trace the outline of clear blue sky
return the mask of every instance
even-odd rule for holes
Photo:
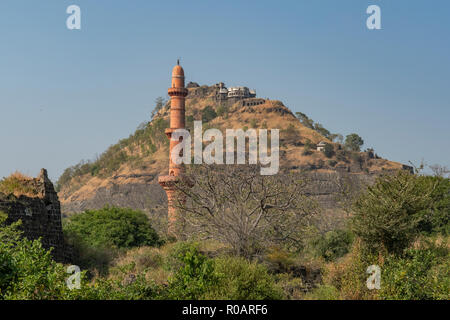
[[[56,180],[65,168],[83,159],[91,159],[112,144],[132,133],[139,124],[148,119],[156,97],[165,95],[170,82],[170,71],[180,56],[189,81],[211,84],[222,81],[229,85],[245,85],[257,90],[259,96],[282,100],[291,110],[303,112],[333,132],[345,134],[355,132],[361,135],[366,143],[364,147],[372,147],[383,157],[404,163],[425,161],[450,166],[450,2],[446,0],[388,0],[242,1],[175,1],[121,0],[102,1],[86,0],[1,0],[0,9],[0,178],[16,170],[35,176],[42,167],[47,168],[51,177]],[[366,8],[372,4],[380,5],[382,12],[382,30],[370,31],[366,28]],[[82,31],[68,30],[66,8],[72,4],[80,5],[82,12]]]

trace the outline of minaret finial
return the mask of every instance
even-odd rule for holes
[[[178,57],[177,61],[177,65],[180,65],[180,59]]]

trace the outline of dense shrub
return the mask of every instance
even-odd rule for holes
[[[348,253],[353,240],[353,235],[350,231],[344,230],[336,230],[334,231],[330,231],[321,236],[315,240],[313,244],[318,256],[323,257],[327,261],[333,261],[343,256]]]
[[[189,247],[185,247],[186,250],[180,250],[177,257],[178,261],[182,264],[173,277],[169,279],[168,298],[173,299],[180,299],[184,300],[189,299],[201,299],[209,289],[217,283],[218,277],[214,270],[214,262],[199,252],[193,245]]]
[[[233,257],[221,257],[213,259],[208,258],[198,250],[198,244],[192,243],[179,243],[174,246],[169,254],[167,262],[168,267],[174,271],[174,275],[169,279],[168,298],[173,299],[237,299],[241,300],[280,299],[283,297],[281,288],[277,287],[274,280],[263,265],[251,262],[243,258]]]
[[[323,152],[327,158],[331,158],[335,154],[333,145],[328,143],[324,146]]]
[[[117,248],[129,248],[139,246],[157,246],[161,244],[158,236],[152,227],[145,213],[129,209],[112,207],[106,207],[100,210],[88,210],[83,213],[71,216],[68,221],[64,226],[64,231],[69,237],[73,236],[77,237],[90,246],[96,248],[108,247]]]
[[[449,250],[446,245],[437,245],[433,243],[422,244],[419,248],[408,248],[401,257],[391,255],[386,259],[382,268],[382,272],[380,296],[385,299],[416,300],[443,299],[447,300],[450,299],[450,276],[449,272],[450,268]]]
[[[338,261],[327,264],[324,270],[323,284],[335,288],[339,293],[339,299],[361,300],[362,299],[375,299],[377,296],[376,290],[369,290],[366,285],[366,281],[369,276],[366,272],[368,267],[372,265],[382,265],[382,255],[375,254],[369,251],[363,246],[359,240],[356,240],[348,254]],[[329,292],[330,288],[327,289]]]
[[[202,111],[202,121],[205,123],[209,122],[218,116],[216,112],[212,106],[206,106]]]
[[[449,235],[450,231],[450,179],[441,177],[423,176],[419,178],[425,183],[428,181],[433,182],[434,188],[430,195],[432,200],[430,205],[423,214],[423,218],[419,223],[418,227],[421,232],[428,235],[437,233],[445,235]]]
[[[277,287],[272,277],[264,266],[247,260],[243,258],[235,257],[224,257],[215,259],[215,271],[220,279],[220,282],[211,287],[205,297],[209,299],[240,300],[268,300],[283,299],[282,289]]]
[[[429,208],[432,208],[434,203],[432,194],[435,189],[435,181],[400,171],[394,175],[386,175],[379,178],[375,185],[368,187],[367,191],[357,200],[354,206],[353,229],[356,235],[360,237],[368,247],[374,250],[386,248],[391,254],[395,252],[400,253],[419,235],[419,231],[418,227],[425,218]]]

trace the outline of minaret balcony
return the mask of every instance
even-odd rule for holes
[[[173,87],[168,89],[168,95],[172,97],[173,96],[177,96],[186,97],[188,94],[188,89],[186,88],[181,88]]]

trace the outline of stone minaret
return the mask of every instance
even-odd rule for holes
[[[173,68],[172,77],[172,85],[168,90],[168,94],[171,98],[170,117],[170,128],[167,128],[165,132],[170,140],[169,163],[169,176],[159,176],[159,184],[163,187],[166,192],[168,200],[168,223],[169,221],[168,231],[169,235],[177,237],[177,222],[178,218],[177,209],[174,205],[176,194],[176,186],[184,172],[184,167],[181,165],[176,165],[172,160],[171,154],[173,149],[180,141],[171,141],[172,133],[177,129],[185,129],[185,99],[189,91],[185,87],[184,69],[178,64]]]

